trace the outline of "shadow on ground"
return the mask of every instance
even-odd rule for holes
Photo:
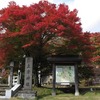
[[[80,94],[83,95],[84,95],[88,92],[94,92],[95,94],[100,93],[100,87],[86,87],[78,89],[80,90]]]
[[[75,88],[73,87],[65,87],[63,88],[56,88],[56,94],[59,95],[57,94],[62,94],[67,93],[65,94],[70,94],[74,95],[75,93]],[[100,94],[100,87],[96,88],[95,86],[95,88],[85,87],[83,88],[79,88],[80,95],[84,95],[88,93],[88,92],[92,92],[96,94]],[[41,87],[43,93],[40,94],[42,95],[38,95],[38,99],[37,100],[41,99],[47,96],[50,96],[52,93],[52,88],[45,87]],[[44,89],[44,90],[43,91],[43,89]]]

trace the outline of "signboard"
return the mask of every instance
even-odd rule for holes
[[[70,65],[69,66],[65,65],[57,65],[56,68],[56,83],[61,83],[61,85],[64,84],[64,85],[68,85],[68,83],[75,83],[75,67]]]
[[[25,73],[24,86],[25,91],[27,89],[28,90],[32,89],[32,72],[33,62],[33,58],[31,57],[27,57],[25,60]]]

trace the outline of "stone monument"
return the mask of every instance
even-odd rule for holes
[[[20,91],[18,96],[26,99],[30,99],[34,100],[36,96],[36,92],[34,91],[32,91],[32,76],[33,62],[33,58],[31,57],[26,57],[25,60],[25,70],[24,83],[24,87],[22,91]]]
[[[25,60],[25,72],[24,85],[24,90],[31,90],[32,88],[32,67],[33,59],[31,57],[27,57]]]

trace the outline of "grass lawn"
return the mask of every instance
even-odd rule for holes
[[[92,94],[88,96],[89,95],[85,96],[77,96],[77,97],[73,95],[69,94],[59,94],[59,95],[52,97],[54,96],[46,96],[42,98],[38,99],[39,100],[100,100],[100,96],[92,95]]]
[[[93,90],[95,91],[90,91],[90,87],[80,88],[80,96],[75,96],[74,93],[74,88],[58,88],[56,89],[56,93],[57,95],[56,96],[52,96],[51,94],[52,90],[53,89],[49,87],[48,89],[48,87],[44,87],[38,88],[34,87],[33,89],[37,91],[37,94],[38,96],[36,100],[100,100],[100,88],[97,88]],[[27,100],[25,99],[15,98],[11,98],[11,100]],[[28,100],[30,100],[29,98]]]

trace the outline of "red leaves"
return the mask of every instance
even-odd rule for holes
[[[4,48],[0,48],[0,67],[4,67],[4,66],[6,59],[6,50]]]
[[[9,2],[9,6],[14,6],[15,8],[16,3],[14,1],[10,1],[12,2]]]
[[[33,41],[29,43],[22,46],[22,48],[26,48],[31,46],[32,45],[36,43]]]
[[[91,59],[93,62],[98,62],[99,61],[100,63],[100,56],[98,55],[94,57]]]
[[[78,18],[77,15],[78,12],[75,8],[74,10],[70,12],[70,19],[72,22],[76,22],[80,20],[79,16]]]
[[[21,30],[21,36],[23,34],[27,34],[28,32],[28,34],[33,32],[33,26],[30,24],[26,24]]]
[[[10,32],[10,34],[8,33],[7,37],[11,37],[9,38],[15,37],[19,35],[21,35],[21,33],[19,32]]]
[[[90,51],[91,47],[88,46],[91,45],[91,44],[89,40],[90,38],[88,34],[83,34],[82,31],[80,20],[79,16],[78,18],[77,15],[77,10],[75,9],[72,11],[69,10],[68,5],[62,4],[61,4],[58,6],[57,6],[46,1],[42,2],[41,1],[37,4],[30,5],[29,7],[24,6],[22,7],[21,7],[17,5],[13,2],[12,1],[10,5],[9,3],[9,7],[4,9],[5,10],[0,11],[1,16],[0,18],[0,22],[2,27],[1,30],[6,29],[6,31],[4,35],[6,37],[7,41],[6,41],[8,44],[12,43],[13,47],[12,48],[13,50],[11,51],[14,51],[14,48],[13,48],[17,43],[18,47],[20,44],[22,48],[27,48],[36,46],[40,46],[42,44],[43,47],[40,48],[42,48],[46,47],[45,44],[49,44],[47,42],[53,39],[54,42],[55,37],[57,38],[61,37],[66,40],[63,41],[64,45],[63,44],[59,45],[59,44],[56,40],[56,43],[55,43],[57,47],[62,47],[62,45],[65,49],[66,47],[65,52],[68,48],[68,50],[73,52],[74,50],[77,55],[80,51],[81,52],[84,54],[88,55],[87,52],[84,50],[89,49]],[[11,48],[7,48],[9,49],[8,51],[9,53]],[[21,40],[19,37],[22,37]],[[13,41],[10,41],[10,39],[13,40]],[[20,39],[20,43],[19,40],[19,38]],[[9,39],[10,42],[8,42]],[[15,42],[17,41],[18,43]],[[53,43],[52,41],[51,43]],[[84,53],[85,51],[86,53]],[[14,40],[13,39],[14,37]],[[69,41],[66,41],[67,40]]]
[[[58,27],[57,25],[57,29],[61,31],[64,31],[66,29],[63,25],[59,25]]]
[[[42,34],[44,30],[46,34],[48,31],[55,34],[55,33],[59,35],[60,36],[64,36],[68,29],[68,33],[71,30],[73,30],[73,33],[79,32],[81,31],[80,24],[76,24],[79,20],[77,16],[77,10],[69,11],[68,6],[64,4],[61,4],[56,8],[55,4],[51,4],[46,1],[44,2],[39,2],[38,4],[34,4],[28,7],[22,6],[24,7],[20,7],[16,5],[16,4],[12,2],[6,10],[5,8],[5,12],[4,14],[5,16],[7,13],[7,18],[3,18],[6,20],[5,24],[5,28],[6,26],[8,30],[13,31],[17,30],[17,32],[11,32],[15,35],[12,34],[11,36],[15,36],[16,33],[17,36],[17,33],[22,35],[32,33],[38,33],[38,31],[41,31]],[[45,14],[45,16],[41,16],[44,14]],[[69,27],[71,28],[68,28]]]
[[[30,46],[31,46],[31,42],[30,44],[26,44],[23,46],[22,47],[22,48],[26,48]]]
[[[94,52],[93,53],[93,58],[91,59],[94,63],[99,64],[100,64],[100,33],[92,33],[91,36],[91,40],[95,48]]]
[[[64,14],[61,13],[68,14],[69,12],[69,10],[68,5],[62,4],[60,4],[58,8],[58,12],[62,15]]]
[[[41,30],[46,28],[46,23],[42,22],[40,22],[36,24],[34,28],[34,30],[38,30],[36,31]]]
[[[67,48],[71,49],[75,49],[73,50],[77,49],[77,46],[73,45],[71,45]]]
[[[60,35],[60,37],[64,35],[64,32],[60,32],[58,35],[59,37]]]
[[[30,15],[29,18],[29,22],[34,24],[35,23],[39,22],[40,20],[41,22],[40,16],[36,15],[32,14],[34,15]]]

